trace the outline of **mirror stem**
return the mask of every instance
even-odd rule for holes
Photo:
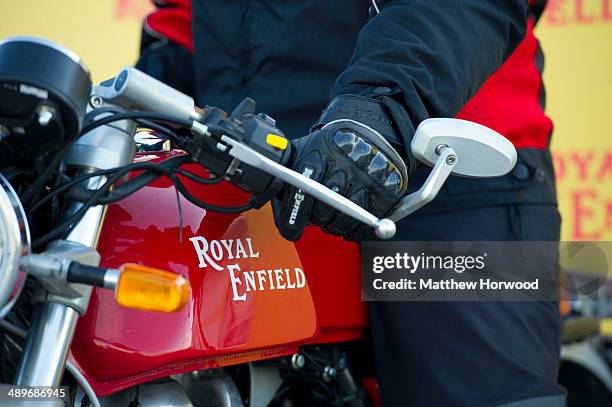
[[[437,195],[457,163],[457,155],[453,149],[444,144],[441,144],[436,147],[436,152],[439,156],[436,161],[434,166],[426,181],[419,190],[402,198],[391,215],[389,217],[392,221],[396,222],[411,214],[433,200]]]

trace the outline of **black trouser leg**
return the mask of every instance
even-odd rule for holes
[[[495,406],[507,404],[514,407],[545,406],[564,406],[564,389],[556,383],[559,360],[561,325],[558,303],[553,301],[513,302],[374,302],[368,303],[373,345],[384,406]],[[429,241],[442,241],[559,240],[560,219],[555,206],[509,205],[424,215],[414,215],[400,224],[398,240]]]

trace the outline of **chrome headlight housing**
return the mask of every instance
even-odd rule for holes
[[[0,319],[4,318],[14,304],[22,290],[26,279],[26,273],[21,270],[20,264],[21,258],[30,252],[30,235],[26,216],[17,194],[4,176],[0,175]]]

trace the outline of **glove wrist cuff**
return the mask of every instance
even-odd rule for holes
[[[342,95],[334,98],[322,113],[319,119],[312,128],[311,131],[316,130],[333,121],[347,119],[356,121],[370,127],[380,133],[389,142],[400,150],[403,150],[403,143],[397,135],[392,121],[389,117],[385,110],[385,106],[379,100],[357,95]]]

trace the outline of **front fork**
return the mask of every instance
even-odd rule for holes
[[[62,377],[79,316],[86,312],[93,288],[87,285],[66,283],[61,285],[50,280],[42,282],[44,287],[39,293],[35,293],[34,300],[36,304],[32,326],[27,338],[15,380],[16,385],[33,386],[59,386]],[[131,121],[121,121],[91,131],[76,141],[68,152],[66,158],[67,165],[78,169],[79,175],[93,170],[115,168],[131,163],[134,155],[134,143],[135,123]],[[67,239],[50,243],[44,253],[51,261],[75,260],[84,265],[99,266],[100,256],[95,249],[100,229],[104,218],[105,206],[100,205],[88,209],[84,216],[68,235]],[[86,181],[86,187],[91,190],[99,189],[106,181],[106,177],[100,176]],[[72,204],[68,214],[72,214],[82,207],[83,203],[77,202]]]
[[[59,386],[61,381],[69,349],[74,333],[79,315],[75,309],[60,303],[47,302],[36,308],[36,315],[24,349],[22,358],[15,381],[16,385],[29,386]]]
[[[17,385],[30,386],[58,386],[62,379],[64,368],[78,319],[87,309],[92,289],[91,285],[69,284],[65,287],[54,287],[53,293],[45,288],[35,295],[36,306],[32,326],[25,345],[15,381]],[[99,256],[95,250],[87,248],[95,248],[97,238],[104,214],[104,206],[96,206],[88,210],[83,218],[69,235],[66,242],[53,242],[45,253],[56,258],[76,260],[83,264],[99,266]],[[101,186],[105,181],[104,177],[98,177],[88,184],[91,190]],[[83,204],[77,203],[72,206],[72,214]]]

